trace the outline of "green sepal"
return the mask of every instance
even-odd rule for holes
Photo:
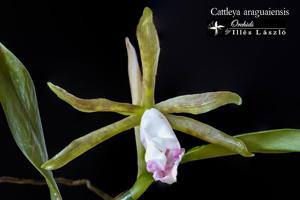
[[[79,156],[97,145],[114,136],[122,132],[130,129],[138,125],[140,121],[140,117],[133,115],[114,123],[101,128],[83,136],[73,141],[66,147],[52,158],[43,164],[42,168],[50,170],[54,170],[60,168]]]
[[[142,16],[137,27],[137,31],[136,33],[138,41],[140,52],[142,64],[143,78],[143,103],[148,109],[154,106],[154,102],[155,78],[157,70],[158,60],[160,49],[159,45],[159,41],[157,33],[155,26],[153,22],[153,16],[152,12],[150,8],[146,7],[143,12]]]

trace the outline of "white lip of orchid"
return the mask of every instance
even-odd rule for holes
[[[145,160],[147,164],[147,171],[153,173],[153,178],[157,181],[159,181],[170,184],[176,182],[177,172],[177,168],[181,160],[184,153],[184,149],[180,147],[179,142],[171,126],[165,116],[160,112],[156,109],[152,108],[145,111],[142,117],[140,127],[140,133],[141,141],[144,146],[146,150],[145,156]]]

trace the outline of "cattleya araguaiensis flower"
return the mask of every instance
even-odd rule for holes
[[[92,99],[81,99],[69,93],[65,90],[49,82],[48,84],[51,90],[60,98],[68,103],[75,108],[83,112],[97,112],[101,111],[114,112],[129,116],[122,120],[94,131],[82,137],[75,140],[53,158],[44,163],[42,167],[49,170],[58,169],[85,152],[107,139],[119,133],[135,127],[139,161],[139,175],[152,173],[154,180],[170,184],[176,182],[177,168],[184,154],[184,149],[180,145],[172,128],[204,140],[208,142],[222,146],[243,156],[248,157],[254,155],[247,150],[246,145],[239,139],[228,135],[208,125],[190,118],[171,114],[172,113],[184,113],[201,114],[227,104],[241,104],[241,99],[237,94],[226,91],[187,95],[172,98],[157,104],[154,103],[154,97],[155,79],[160,49],[158,36],[153,21],[152,12],[149,8],[145,8],[137,28],[137,36],[141,58],[143,75],[140,71],[137,55],[135,49],[126,37],[126,43],[128,58],[128,68],[132,100],[132,104],[115,102],[104,98]]]
[[[123,131],[136,127],[141,123],[140,133],[137,134],[138,139],[137,143],[142,143],[146,149],[146,169],[153,174],[154,179],[169,183],[173,183],[177,177],[171,177],[170,173],[176,175],[177,165],[181,158],[184,151],[181,149],[176,137],[171,128],[191,135],[215,144],[223,146],[244,156],[252,156],[253,154],[248,151],[246,145],[241,141],[201,122],[186,117],[169,114],[172,113],[187,113],[198,114],[207,112],[223,105],[231,103],[240,104],[242,99],[236,94],[231,92],[211,92],[200,94],[186,95],[172,98],[157,104],[154,103],[154,90],[157,67],[160,48],[157,33],[153,23],[152,12],[149,8],[145,8],[137,28],[137,36],[141,57],[143,73],[142,76],[139,68],[137,55],[134,48],[126,37],[126,44],[128,56],[128,68],[132,98],[132,104],[116,102],[101,98],[97,99],[82,99],[74,96],[63,89],[48,82],[48,84],[51,90],[60,98],[79,110],[85,112],[94,112],[105,111],[116,112],[130,116],[122,120],[92,132],[74,141],[53,158],[46,162],[43,166],[46,169],[56,169],[61,167],[101,142]]]
[[[153,23],[152,11],[148,8],[145,8],[137,28],[137,36],[141,58],[143,76],[140,72],[137,55],[135,50],[127,37],[126,44],[128,56],[128,68],[132,98],[132,104],[115,102],[104,98],[92,99],[82,99],[74,96],[63,89],[48,82],[48,84],[51,90],[60,98],[79,110],[85,112],[109,111],[118,113],[129,116],[122,120],[92,132],[74,141],[54,157],[44,164],[43,168],[51,170],[59,168],[63,166],[78,156],[87,151],[96,145],[123,131],[136,127],[137,143],[142,143],[146,150],[144,158],[146,162],[146,166],[140,166],[147,169],[147,171],[153,173],[153,178],[170,184],[176,181],[177,167],[183,155],[184,151],[181,147],[172,129],[186,133],[212,143],[220,145],[240,154],[244,156],[252,156],[253,154],[248,151],[246,146],[241,140],[228,135],[205,124],[187,117],[180,116],[169,114],[172,113],[187,113],[198,114],[207,112],[223,105],[231,103],[240,104],[242,99],[235,93],[224,91],[180,96],[166,100],[157,104],[154,103],[154,95],[155,79],[160,49],[157,32]],[[141,123],[140,130],[138,126]],[[143,171],[146,169],[139,169]]]
[[[83,112],[116,112],[128,116],[119,121],[96,130],[73,141],[54,157],[43,164],[42,168],[49,170],[58,169],[90,149],[104,141],[124,131],[135,128],[138,164],[138,173],[136,182],[130,190],[119,195],[116,199],[138,199],[146,190],[154,180],[170,184],[176,182],[177,168],[180,163],[208,158],[239,154],[245,157],[252,157],[254,152],[263,153],[276,153],[299,152],[300,147],[295,141],[300,139],[298,130],[288,129],[265,131],[240,135],[233,137],[199,121],[187,117],[173,114],[181,113],[198,114],[205,113],[227,104],[241,104],[241,98],[236,93],[225,91],[186,95],[172,98],[156,104],[154,100],[155,79],[160,49],[158,35],[153,23],[152,12],[149,8],[145,8],[142,16],[137,27],[137,37],[141,59],[142,69],[141,73],[136,52],[128,38],[125,39],[128,57],[128,70],[132,100],[132,103],[120,103],[103,98],[93,99],[81,99],[69,93],[63,89],[51,83],[47,83],[51,90],[60,98],[68,103],[76,109]],[[206,141],[212,144],[199,146],[185,152],[177,139],[173,129]]]

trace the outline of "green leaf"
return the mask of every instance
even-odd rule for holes
[[[142,63],[143,75],[143,104],[148,108],[153,107],[154,103],[155,77],[157,70],[158,60],[160,49],[159,45],[159,41],[157,33],[155,26],[153,22],[153,16],[152,12],[150,8],[146,7],[143,12],[142,16],[137,27],[137,37],[140,50],[141,59]]]
[[[65,90],[49,82],[48,81],[48,85],[51,90],[62,100],[66,102],[76,109],[83,112],[115,112],[126,115],[130,115],[139,113],[142,109],[140,106],[124,103],[115,102],[104,98],[90,99],[82,99],[75,96],[69,93]]]
[[[248,151],[246,146],[243,141],[239,139],[226,134],[208,125],[193,119],[186,117],[168,114],[166,115],[170,123],[174,129],[191,135],[193,136],[214,144],[219,145],[239,154],[243,156],[248,157],[253,156],[253,154]]]
[[[50,170],[54,170],[60,168],[77,157],[99,144],[108,139],[122,132],[130,129],[136,126],[140,122],[140,117],[133,115],[124,119],[104,127],[94,131],[77,139],[73,141],[59,153],[42,165],[42,168]]]
[[[300,129],[279,129],[277,130],[272,130],[264,131],[249,133],[244,134],[235,136],[234,137],[238,138],[244,142],[248,148],[249,151],[253,153],[283,153],[300,152]],[[209,145],[204,145],[193,148],[186,153],[183,158],[182,163],[210,158],[220,157],[224,156],[235,155],[236,153],[229,150],[220,146],[212,144],[207,144]]]
[[[142,174],[136,181],[135,183],[130,190],[121,194],[117,197],[116,196],[115,200],[137,200],[148,188],[154,181],[154,180],[151,175],[152,174],[147,173],[146,174]]]
[[[49,188],[52,200],[57,200],[62,199],[55,181],[51,172],[43,169],[40,167],[48,158],[41,121],[39,113],[35,90],[33,82],[28,72],[21,62],[7,49],[0,43],[0,101],[7,119],[8,124],[15,141],[22,152],[26,157],[45,178]]]
[[[139,67],[137,55],[135,49],[130,42],[128,38],[125,39],[126,43],[128,59],[128,71],[130,86],[131,91],[132,103],[136,105],[141,105],[142,95],[142,82],[140,69]],[[144,157],[145,153],[145,150],[141,142],[139,126],[138,126],[134,128],[135,134],[136,147],[137,151],[138,169],[137,177],[139,177],[141,174],[146,173],[146,165]]]
[[[229,104],[235,104],[239,105],[243,102],[241,98],[238,94],[226,91],[221,91],[217,92],[209,92],[200,94],[186,95],[175,97],[159,103],[154,106],[163,112],[168,113],[184,113],[199,114],[208,112],[222,106]]]

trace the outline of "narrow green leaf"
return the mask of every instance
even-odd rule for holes
[[[237,153],[243,156],[248,157],[253,156],[253,154],[248,151],[246,146],[243,141],[239,139],[226,134],[208,125],[193,119],[186,117],[168,114],[166,115],[170,123],[174,129],[191,135],[211,143],[225,147],[225,148]]]
[[[133,185],[131,189],[126,192],[122,193],[122,194],[115,198],[115,200],[137,200],[148,188],[154,181],[151,175],[152,174],[147,173],[146,174],[142,174],[136,181],[134,185]]]
[[[264,131],[249,133],[244,134],[235,136],[234,137],[238,138],[244,142],[248,148],[249,151],[255,153],[283,153],[300,152],[300,129],[279,129],[277,130],[272,130]],[[188,151],[184,156],[182,163],[210,158],[220,157],[224,156],[235,155],[236,153],[229,150],[220,146],[212,144],[207,144],[209,145],[204,145],[193,148]]]
[[[137,29],[137,37],[139,45],[142,64],[143,74],[143,104],[148,108],[153,107],[154,103],[155,77],[157,69],[159,53],[160,52],[159,41],[157,33],[155,26],[153,22],[153,16],[152,12],[150,8],[146,7],[143,12],[143,14],[139,22]]]
[[[130,129],[136,126],[140,121],[138,116],[133,115],[124,119],[104,127],[94,131],[77,139],[73,141],[66,147],[52,158],[42,165],[42,168],[50,170],[54,170],[60,168],[87,151],[106,140],[122,132]]]
[[[142,95],[142,82],[140,69],[137,56],[135,49],[130,42],[128,38],[125,38],[126,44],[128,59],[128,71],[130,86],[131,91],[132,103],[135,105],[141,105]],[[137,151],[138,169],[137,177],[139,177],[141,174],[146,173],[146,165],[144,157],[145,153],[145,150],[141,142],[140,137],[140,133],[139,126],[138,126],[134,128],[135,134],[136,147]]]
[[[43,169],[40,167],[48,158],[44,137],[41,121],[39,113],[35,90],[33,82],[28,72],[21,62],[7,49],[0,43],[0,101],[6,116],[8,124],[15,141],[22,152],[26,157],[45,178],[49,188],[52,200],[58,200],[62,199],[55,181],[51,172]]]
[[[222,106],[229,104],[235,104],[239,105],[243,102],[242,101],[241,97],[237,94],[232,92],[226,91],[221,91],[217,92],[209,92],[200,94],[186,95],[175,97],[159,103],[154,106],[163,112],[168,113],[184,113],[199,114],[208,112]]]
[[[75,96],[71,94],[65,90],[55,85],[48,81],[48,85],[51,90],[62,100],[66,102],[76,109],[83,112],[115,112],[126,115],[130,115],[135,114],[140,112],[142,108],[139,106],[126,103],[121,103],[112,101],[104,98],[90,99],[82,99]]]

